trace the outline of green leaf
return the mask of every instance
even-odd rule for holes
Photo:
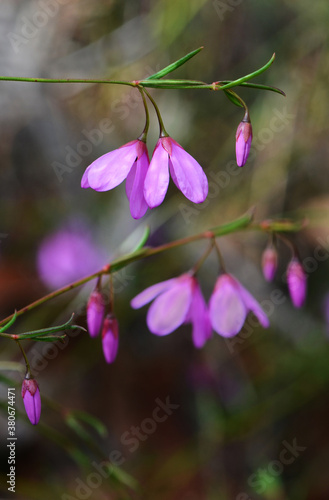
[[[236,98],[235,94],[230,92],[231,91],[224,90],[224,92],[227,98],[234,104],[239,107],[244,107],[240,101]]]
[[[17,311],[15,310],[13,317],[9,320],[7,324],[6,324],[0,329],[0,333],[4,332],[7,329],[14,323],[17,317]]]
[[[132,251],[131,253],[137,252],[138,251],[143,248],[145,244],[149,237],[150,233],[150,227],[148,226],[146,226],[143,234],[140,240],[136,245]]]
[[[76,410],[71,412],[71,413],[75,418],[85,422],[95,429],[98,434],[102,437],[104,437],[108,435],[107,429],[105,426],[99,419],[92,415],[86,412],[78,410]]]
[[[253,216],[253,212],[251,212],[233,221],[214,228],[211,228],[210,231],[213,232],[215,237],[224,235],[241,229],[241,230],[247,227],[252,222]]]
[[[79,329],[85,331],[86,331],[86,329],[78,325],[71,325],[72,319],[73,321],[74,314],[72,314],[71,318],[64,324],[48,328],[32,331],[22,333],[17,335],[15,338],[20,339],[18,340],[25,339],[29,339],[33,338],[42,337],[55,333],[66,330],[72,330]]]
[[[204,47],[201,47],[189,53],[180,59],[171,64],[154,74],[149,76],[146,80],[150,80],[159,79],[178,68],[179,67],[185,63],[190,59],[200,52],[203,48]]]
[[[274,53],[271,58],[264,66],[253,72],[229,83],[220,86],[218,90],[222,90],[236,86],[237,86],[259,75],[265,71],[271,66],[274,61],[275,57]]]
[[[252,88],[263,90],[267,90],[275,92],[280,94],[286,97],[286,95],[284,91],[279,88],[273,86],[269,86],[260,84],[256,84],[248,82],[244,82],[240,84],[237,86],[242,86]],[[223,81],[219,83],[225,84],[230,83],[230,81]]]

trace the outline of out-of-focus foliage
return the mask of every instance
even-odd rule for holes
[[[308,276],[309,295],[305,309],[294,311],[286,294],[285,271],[290,255],[283,245],[279,244],[279,274],[273,285],[265,283],[260,270],[260,256],[267,242],[263,234],[238,234],[219,240],[227,267],[264,305],[270,317],[270,330],[247,326],[239,336],[227,342],[215,335],[201,352],[192,348],[189,325],[166,337],[156,338],[146,329],[145,310],[131,311],[128,301],[145,287],[188,271],[206,247],[202,241],[132,265],[114,275],[115,312],[120,325],[120,349],[115,365],[108,366],[103,359],[100,339],[90,339],[86,333],[70,335],[65,345],[31,344],[27,351],[43,400],[41,423],[35,428],[28,425],[19,396],[21,376],[16,370],[21,357],[15,345],[1,338],[1,401],[6,401],[8,384],[17,383],[17,410],[21,411],[17,424],[17,499],[77,498],[78,479],[87,485],[86,498],[111,498],[239,500],[259,499],[319,500],[329,497],[327,474],[329,353],[323,303],[329,290],[328,235],[329,182],[328,169],[328,35],[329,9],[327,1],[255,0],[215,0],[137,1],[128,0],[62,1],[2,0],[0,7],[0,73],[16,76],[142,79],[203,44],[205,49],[171,76],[212,81],[237,78],[261,66],[276,52],[276,62],[258,81],[283,88],[288,97],[250,89],[239,89],[249,107],[254,135],[250,159],[243,169],[233,169],[235,136],[243,111],[230,103],[222,92],[184,90],[151,91],[162,113],[168,133],[197,159],[206,171],[210,185],[208,201],[195,207],[171,187],[164,204],[136,223],[130,216],[123,185],[105,194],[79,188],[84,169],[100,155],[138,137],[144,125],[143,108],[138,90],[116,86],[0,82],[0,173],[0,309],[2,318],[48,292],[37,271],[38,248],[45,238],[67,226],[78,231],[83,226],[100,254],[112,258],[134,247],[147,223],[151,228],[150,244],[159,244],[229,221],[256,205],[256,219],[285,215],[308,218],[310,225],[295,238]],[[32,330],[63,322],[75,311],[79,317],[78,324],[84,324],[86,300],[93,287],[91,283],[16,320],[17,331]],[[115,457],[115,450],[124,458],[98,486],[87,487],[96,462]],[[214,255],[203,265],[199,278],[208,300],[219,269]],[[6,403],[1,422],[1,490],[7,497]],[[149,423],[156,407],[168,399],[178,406],[163,422]],[[159,134],[155,115],[151,111],[150,152]],[[132,437],[136,426],[144,429],[143,438]],[[296,443],[299,449],[285,452]]]

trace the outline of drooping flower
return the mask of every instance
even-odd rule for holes
[[[105,302],[102,294],[99,290],[95,289],[91,294],[88,301],[87,306],[87,320],[88,330],[91,337],[96,337],[99,333],[102,326],[104,317],[105,309]]]
[[[137,139],[126,144],[115,150],[105,154],[96,160],[87,168],[82,177],[81,184],[81,188],[91,188],[100,192],[111,190],[120,184],[126,179],[126,193],[130,203],[130,211],[133,218],[139,219],[146,213],[148,206],[144,198],[143,190],[145,177],[149,166],[149,159],[146,144],[141,140]]]
[[[41,400],[39,388],[37,383],[35,379],[30,379],[24,378],[22,386],[22,392],[21,392],[26,413],[31,423],[35,425],[39,422],[41,411]]]
[[[300,261],[295,257],[290,261],[288,266],[287,273],[287,281],[289,293],[293,304],[296,308],[302,307],[304,303],[306,298],[307,284],[307,277]]]
[[[224,337],[231,337],[237,334],[243,326],[249,311],[252,311],[259,321],[262,326],[266,328],[270,325],[268,318],[257,301],[239,282],[236,278],[229,274],[222,274],[217,280],[214,290],[209,303],[209,312],[211,325],[216,332]]]
[[[252,137],[252,127],[250,121],[242,121],[238,126],[236,133],[236,157],[237,165],[240,167],[244,166],[247,161],[249,154],[251,145]]]
[[[112,363],[116,358],[118,350],[119,342],[119,336],[118,323],[116,318],[111,314],[109,314],[105,317],[102,329],[102,344],[104,356],[107,363]]]
[[[195,277],[187,273],[178,277],[161,282],[149,287],[135,297],[131,302],[131,306],[135,309],[139,308],[154,300],[147,313],[147,324],[150,331],[156,335],[163,336],[171,333],[184,323],[192,323],[192,339],[195,346],[200,349],[211,336],[211,328],[208,316],[207,308],[199,285]]]
[[[264,251],[262,255],[262,266],[263,274],[266,280],[269,282],[273,281],[275,274],[277,270],[278,260],[278,255],[276,250],[273,245],[269,245]]]
[[[188,153],[175,141],[169,137],[160,137],[155,147],[149,168],[146,175],[144,186],[144,197],[149,207],[153,208],[161,204],[164,199],[168,188],[170,174],[177,188],[184,194],[186,198],[195,203],[201,203],[206,199],[208,192],[208,183],[207,178],[202,168],[196,160]]]

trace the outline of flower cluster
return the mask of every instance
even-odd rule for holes
[[[171,333],[184,323],[192,323],[192,338],[195,346],[200,349],[211,336],[212,329],[223,337],[231,337],[239,333],[250,311],[254,313],[263,327],[269,327],[269,320],[256,299],[243,287],[239,281],[230,274],[224,273],[218,277],[208,307],[205,302],[197,280],[193,275],[187,273],[178,277],[158,283],[146,289],[131,300],[131,305],[135,310],[154,300],[147,313],[147,325],[152,333],[161,336]]]
[[[133,218],[138,219],[145,215],[148,208],[153,208],[161,204],[168,189],[170,176],[177,187],[189,200],[195,203],[201,203],[206,199],[208,192],[208,183],[206,175],[198,162],[175,141],[169,137],[159,137],[150,163],[146,143],[142,140],[138,139],[128,143],[118,149],[105,154],[93,162],[86,170],[81,181],[81,188],[90,188],[101,192],[110,190],[121,184],[126,178],[126,192],[130,205],[130,211]]]
[[[98,336],[101,331],[103,353],[107,363],[111,363],[115,360],[118,351],[119,339],[118,323],[117,320],[111,312],[105,316],[105,301],[102,294],[97,287],[90,295],[87,306],[87,322],[89,334],[93,338]]]

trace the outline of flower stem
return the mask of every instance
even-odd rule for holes
[[[19,347],[21,351],[25,361],[26,367],[26,373],[25,377],[26,379],[30,379],[31,377],[31,370],[28,359],[27,358],[26,354],[19,340],[15,340]]]
[[[156,103],[152,97],[149,93],[149,92],[144,89],[144,91],[147,96],[151,102],[156,112],[159,124],[160,132],[160,137],[168,137],[169,135],[166,131],[165,127],[164,126],[160,111]]]
[[[0,321],[0,327],[5,324],[13,318],[15,314],[19,316],[47,302],[52,299],[61,295],[103,275],[108,275],[125,267],[131,263],[187,244],[204,239],[212,239],[239,231],[248,229],[269,232],[272,226],[276,227],[276,221],[267,221],[265,226],[263,222],[257,223],[252,223],[252,214],[248,213],[230,222],[203,232],[180,239],[153,248],[147,247],[139,248],[135,251],[113,260],[97,272],[83,278],[52,292],[22,308],[15,313]],[[300,230],[302,226],[299,222],[294,222],[287,220],[281,220],[280,225],[281,231],[295,232]]]

